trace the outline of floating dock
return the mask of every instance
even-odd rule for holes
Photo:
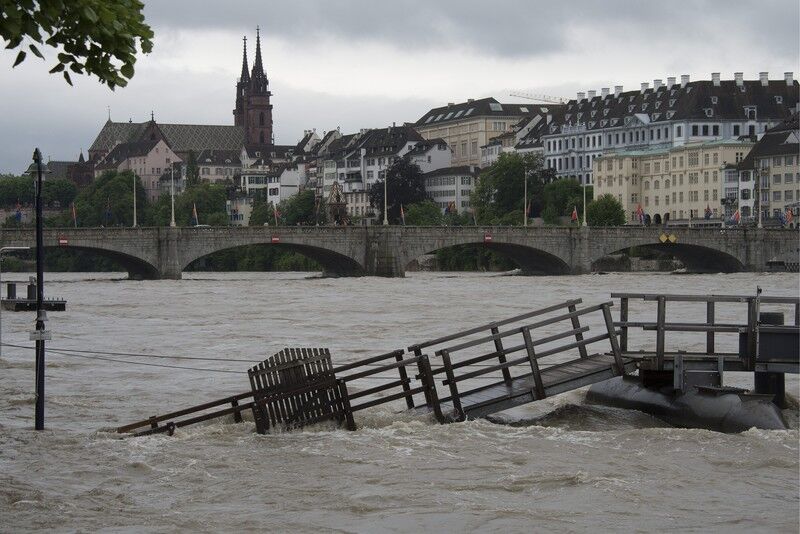
[[[3,310],[16,312],[27,311],[36,311],[36,283],[34,278],[31,278],[27,287],[27,298],[17,298],[17,282],[9,282],[6,284],[7,290],[7,296],[0,301]],[[46,311],[66,311],[66,301],[62,299],[49,299],[45,298],[43,301],[43,309]]]

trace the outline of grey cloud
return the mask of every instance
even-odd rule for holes
[[[563,1],[499,0],[492,2],[481,0],[411,0],[387,2],[371,0],[307,0],[300,2],[265,2],[261,0],[214,1],[206,0],[158,0],[147,4],[146,17],[157,28],[220,28],[235,29],[252,35],[254,26],[260,23],[265,34],[290,39],[310,39],[330,37],[347,41],[384,43],[412,51],[427,49],[461,47],[491,56],[526,57],[543,55],[565,49],[569,29],[587,27],[606,32],[610,40],[631,35],[666,42],[691,39],[717,46],[733,40],[747,39],[767,49],[796,55],[800,9],[796,0],[762,0],[758,3],[746,0],[675,0],[671,2],[636,0],[577,0]],[[754,31],[753,23],[763,19],[762,31]]]

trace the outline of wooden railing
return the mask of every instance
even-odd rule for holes
[[[628,353],[629,328],[639,328],[645,331],[655,331],[656,335],[655,355],[657,369],[663,370],[666,351],[666,331],[687,332],[706,332],[706,350],[701,355],[717,358],[721,356],[743,356],[744,370],[754,371],[758,348],[759,331],[772,331],[795,330],[800,324],[800,298],[791,297],[764,296],[759,293],[753,296],[727,295],[697,295],[634,293],[612,293],[611,297],[620,300],[620,319],[613,324],[620,329],[619,345],[623,353]],[[667,322],[666,317],[667,302],[694,303],[706,303],[706,322]],[[759,316],[764,305],[794,305],[794,327],[760,325]],[[721,353],[716,350],[716,335],[720,333],[730,333],[745,334],[747,338],[747,350],[745,356],[738,353]],[[716,319],[716,303],[747,304],[747,323],[719,323]],[[630,321],[630,300],[637,300],[656,303],[656,321]],[[685,355],[689,351],[682,351]]]

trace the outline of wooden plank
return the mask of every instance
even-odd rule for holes
[[[662,296],[669,301],[694,302],[735,302],[744,303],[753,297],[748,296],[734,295],[703,295],[669,294],[635,293],[615,292],[611,292],[611,298],[623,298],[656,301]],[[762,303],[781,304],[795,304],[800,303],[799,297],[761,296]]]
[[[617,373],[621,375],[625,375],[625,368],[622,359],[621,350],[618,342],[617,333],[614,328],[612,315],[609,306],[603,306],[603,315],[611,348],[615,363]]]
[[[535,389],[537,400],[543,399],[546,396],[543,384],[540,370],[538,366],[537,358],[531,337],[530,330],[526,328],[523,331],[523,335],[527,349],[527,353],[530,364],[535,385]]]
[[[581,325],[580,324],[580,320],[578,316],[574,316],[571,318],[571,322],[573,330],[580,331],[575,334],[575,340],[579,342],[583,340],[583,336],[580,332]],[[581,358],[587,358],[587,351],[585,345],[582,344],[578,347]],[[572,305],[568,307],[568,311],[572,313],[576,312],[576,307]]]
[[[656,348],[657,366],[659,370],[663,370],[663,364],[665,348],[665,331],[664,327],[665,319],[665,307],[666,301],[665,297],[662,295],[658,297],[657,303],[657,327]]]
[[[404,364],[397,367],[398,371],[402,384],[402,388],[405,393],[409,392],[411,388],[410,388],[408,376],[402,354],[399,354],[395,357],[398,364]],[[414,408],[414,403],[412,395],[407,395],[405,398],[408,410]],[[418,363],[418,358],[414,358],[414,363]]]
[[[380,355],[363,359],[337,367],[333,368],[332,373],[336,374],[369,364],[376,363],[384,360],[393,358],[398,354],[402,354],[405,352],[401,349]],[[330,354],[328,351],[327,355],[330,359]]]
[[[491,329],[492,336],[494,337],[494,342],[495,350],[498,355],[498,360],[500,364],[506,363],[506,358],[502,341],[502,339],[498,337],[499,331],[498,327],[495,323]],[[502,371],[503,379],[507,382],[511,381],[511,376],[509,371],[507,368],[503,368]]]
[[[457,420],[462,420],[465,416],[461,404],[457,387],[456,381],[454,376],[449,354],[449,352],[445,349],[441,354],[442,359],[446,374],[448,384],[450,389],[451,397],[450,397],[456,416]]]

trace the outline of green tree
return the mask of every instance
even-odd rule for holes
[[[626,216],[623,208],[620,202],[612,194],[604,194],[599,197],[588,204],[587,209],[587,223],[591,226],[617,226],[624,225],[626,221]]]
[[[266,223],[273,224],[274,220],[273,208],[270,204],[263,200],[256,200],[253,205],[249,221],[249,226],[262,226]]]
[[[42,191],[43,205],[53,206],[57,202],[63,208],[68,207],[77,196],[77,188],[74,183],[67,179],[55,179],[44,181]]]
[[[411,164],[404,159],[401,159],[387,170],[386,179],[386,187],[388,191],[388,220],[393,224],[400,224],[400,206],[407,207],[428,199],[424,184],[424,179],[420,168],[415,164]],[[383,221],[384,197],[384,180],[375,183],[370,190],[369,195],[371,205],[375,208],[379,221]]]
[[[150,211],[145,190],[140,180],[130,171],[117,172],[109,171],[102,175],[82,190],[74,199],[79,226],[87,227],[131,225],[133,221],[133,182],[136,181],[137,203],[137,224],[149,224],[146,213]],[[73,222],[70,210],[64,210],[61,214],[46,221],[49,226],[72,226]]]
[[[504,220],[509,224],[521,225],[524,206],[525,181],[527,180],[527,191],[531,217],[539,216],[543,206],[543,189],[546,182],[552,180],[554,176],[553,170],[545,168],[542,156],[537,154],[522,154],[514,153],[502,153],[497,161],[482,172],[471,196],[470,204],[476,211],[478,224],[502,224]],[[510,220],[506,217],[513,211],[518,211],[518,220]]]
[[[197,224],[222,225],[227,225],[229,220],[226,209],[226,190],[224,186],[219,184],[202,183],[188,189],[176,198],[176,225],[181,226],[188,226],[193,224],[193,208],[196,208],[198,219]]]
[[[443,217],[441,208],[436,203],[431,200],[426,200],[421,202],[416,203],[404,208],[405,214],[405,221],[407,225],[418,226],[440,226],[443,222]]]
[[[56,64],[49,72],[54,73],[62,72],[67,83],[72,84],[68,70],[74,73],[93,75],[113,89],[117,86],[124,87],[133,76],[137,50],[137,43],[142,52],[149,53],[152,49],[153,30],[144,22],[143,3],[138,0],[117,0],[110,2],[103,0],[0,0],[0,38],[7,42],[6,49],[18,50],[14,66],[24,61],[28,55],[24,48],[43,60],[44,56],[37,45],[45,45],[58,51]]]
[[[194,187],[200,183],[200,171],[194,151],[189,151],[186,166],[186,188],[188,189]]]
[[[280,214],[279,223],[281,225],[294,226],[299,224],[312,226],[318,224],[324,224],[327,220],[326,211],[323,204],[318,203],[313,190],[307,189],[283,201],[279,205],[278,210]]]

